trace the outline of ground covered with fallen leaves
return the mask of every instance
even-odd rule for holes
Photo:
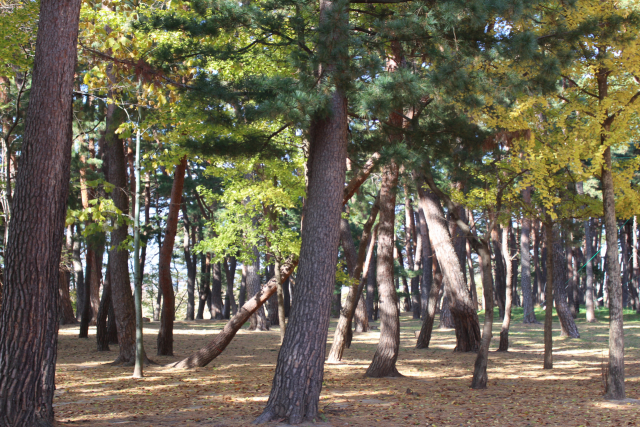
[[[408,313],[402,316],[400,353],[397,366],[404,378],[370,379],[363,375],[375,351],[379,336],[378,321],[372,324],[376,329],[367,333],[355,334],[351,348],[345,351],[344,364],[326,365],[320,405],[321,415],[313,426],[464,426],[473,425],[518,426],[640,426],[640,406],[633,402],[615,403],[603,401],[602,364],[608,343],[607,311],[598,311],[599,323],[586,324],[583,312],[577,321],[581,339],[559,338],[559,323],[554,322],[554,370],[543,370],[543,325],[523,325],[521,313],[516,310],[510,333],[510,352],[496,353],[501,322],[496,322],[488,370],[489,384],[486,390],[469,389],[475,354],[454,353],[455,331],[436,329],[428,350],[415,350],[415,331],[420,330],[420,321],[412,320]],[[108,352],[96,352],[95,328],[90,329],[90,339],[78,339],[78,326],[64,326],[60,329],[54,406],[59,426],[247,426],[260,414],[268,398],[280,342],[278,327],[266,332],[240,331],[222,355],[206,367],[187,371],[165,367],[205,345],[223,327],[224,321],[204,321],[176,322],[174,341],[175,357],[155,357],[158,323],[146,323],[144,328],[146,352],[159,364],[145,368],[145,379],[131,379],[132,368],[109,366],[117,354],[117,345]],[[628,313],[625,318],[627,398],[640,399],[640,318]],[[333,318],[329,335],[328,349],[336,326]]]

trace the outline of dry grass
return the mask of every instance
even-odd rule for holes
[[[613,426],[640,425],[640,407],[630,403],[616,404],[602,400],[601,369],[602,353],[607,344],[606,312],[600,312],[601,323],[586,324],[583,315],[578,324],[582,339],[571,340],[558,337],[559,325],[554,323],[554,370],[542,370],[542,325],[522,325],[517,311],[510,334],[511,350],[507,353],[490,352],[489,388],[481,391],[469,389],[475,354],[452,353],[455,342],[453,330],[435,330],[429,350],[416,350],[414,334],[421,324],[406,315],[402,317],[402,337],[398,368],[405,378],[371,379],[362,377],[378,342],[379,331],[355,335],[351,349],[346,350],[344,364],[326,366],[324,384],[320,405],[323,419],[309,425],[324,426],[464,426],[477,424],[503,426]],[[159,365],[148,367],[142,380],[131,380],[132,367],[111,367],[107,363],[115,359],[117,347],[110,352],[95,352],[95,330],[91,329],[89,340],[77,339],[78,327],[63,327],[60,331],[55,404],[56,418],[62,426],[248,426],[261,411],[268,397],[279,345],[278,328],[268,332],[251,332],[241,330],[225,352],[207,367],[189,371],[175,371]],[[145,324],[145,344],[149,355],[163,366],[199,348],[222,326],[223,322],[176,322],[175,341],[176,358],[154,357],[157,323]],[[627,398],[640,397],[639,332],[640,323],[635,316],[626,316]],[[498,336],[500,324],[495,322],[494,337]],[[335,326],[332,321],[330,340]]]

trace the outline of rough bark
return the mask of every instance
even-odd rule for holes
[[[481,338],[478,317],[470,298],[463,276],[458,255],[454,249],[441,205],[435,194],[422,188],[424,184],[424,178],[416,173],[416,178],[421,209],[423,210],[429,231],[429,236],[442,271],[450,300],[450,309],[454,320],[456,333],[456,351],[477,351],[480,345]]]
[[[455,322],[454,322],[450,307],[450,299],[447,291],[446,278],[444,278],[445,283],[441,305],[439,329],[455,329]]]
[[[290,318],[279,354],[271,392],[266,408],[255,422],[262,423],[273,419],[287,418],[290,424],[300,423],[305,419],[313,420],[318,414],[319,395],[321,391],[329,320],[331,295],[334,287],[339,238],[339,225],[343,195],[348,127],[347,122],[347,102],[344,92],[338,86],[331,96],[327,116],[312,118],[309,133],[309,156],[307,162],[307,196],[303,210],[302,231],[302,242],[300,252],[300,261],[294,289]],[[321,19],[334,7],[332,3],[322,0],[320,9]],[[344,26],[338,25],[332,31],[342,31]],[[338,38],[345,36],[338,34]]]
[[[488,357],[489,349],[492,337],[492,329],[494,313],[493,308],[494,303],[493,298],[493,285],[491,261],[491,255],[489,241],[477,239],[474,242],[474,248],[479,256],[482,272],[482,280],[484,299],[486,305],[489,309],[485,311],[485,318],[483,328],[481,344],[474,365],[474,375],[473,373],[471,388],[476,389],[483,389],[487,388],[488,376],[487,371]]]
[[[419,272],[422,268],[422,263],[423,259],[422,254],[422,249],[423,243],[422,234],[417,229],[415,222],[416,215],[411,207],[411,220],[410,229],[415,243],[416,241],[413,268],[413,272],[414,276],[411,279],[411,287],[413,319],[421,319],[422,302],[421,299],[422,297],[420,289],[420,279]]]
[[[60,306],[59,321],[61,325],[72,324],[76,324],[77,322],[74,314],[69,291],[70,277],[70,273],[67,266],[62,266],[59,270],[59,302]]]
[[[471,246],[467,239],[466,246],[467,259],[469,274],[470,282],[469,280],[470,293],[474,308],[477,311],[479,307],[478,303],[477,288],[475,277],[475,270],[474,268],[471,254],[472,252]]]
[[[221,354],[234,337],[238,330],[249,320],[250,316],[268,300],[277,290],[277,277],[273,277],[269,282],[261,286],[258,292],[249,299],[229,321],[218,335],[205,347],[192,354],[188,357],[174,364],[173,367],[180,369],[186,369],[205,366]],[[288,279],[298,262],[291,258],[282,263],[280,278],[281,281]]]
[[[378,228],[377,275],[379,298],[380,324],[380,339],[372,361],[365,374],[370,377],[385,377],[401,375],[395,366],[398,356],[400,340],[400,328],[398,302],[394,281],[394,264],[393,260],[396,189],[398,181],[398,167],[393,159],[384,167],[379,197],[380,211],[380,216]]]
[[[534,304],[531,287],[531,274],[530,251],[530,242],[531,220],[525,211],[522,220],[520,247],[521,281],[521,288],[523,304],[523,324],[539,323],[535,317],[534,308]],[[524,202],[528,207],[531,203],[531,187],[527,187],[522,193]]]
[[[620,400],[625,398],[624,349],[623,315],[622,296],[622,288],[618,258],[618,251],[617,244],[618,240],[615,207],[615,197],[612,171],[611,148],[607,147],[604,153],[604,162],[601,174],[601,180],[603,191],[604,219],[605,224],[607,248],[606,253],[609,277],[608,284],[609,308],[609,349],[608,372],[605,394],[606,399]]]
[[[171,274],[171,261],[177,230],[179,212],[181,207],[182,196],[187,160],[185,155],[176,166],[174,173],[174,179],[171,192],[169,208],[163,242],[159,252],[158,271],[158,275],[159,287],[162,293],[162,308],[160,320],[160,326],[157,341],[157,355],[173,355],[173,324],[175,317],[175,297]]]
[[[54,426],[53,397],[54,393],[58,327],[59,266],[62,246],[70,176],[72,133],[71,125],[73,80],[75,69],[80,0],[61,2],[41,0],[29,105],[23,133],[23,141],[4,259],[2,306],[0,310],[0,426]]]
[[[376,281],[375,270],[377,263],[376,258],[374,254],[367,273],[366,292],[366,302],[367,314],[370,321],[376,320],[374,316],[375,312],[374,307],[374,299],[376,291]]]

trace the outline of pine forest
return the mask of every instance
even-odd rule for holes
[[[640,417],[640,1],[627,0],[0,0],[0,427],[107,426],[433,426],[639,426]]]

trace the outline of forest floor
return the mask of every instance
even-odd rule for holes
[[[607,354],[608,330],[607,310],[597,311],[599,323],[586,324],[583,311],[577,321],[581,339],[559,338],[559,325],[554,317],[554,370],[543,370],[543,325],[522,325],[522,310],[515,309],[510,333],[511,349],[505,353],[496,353],[501,322],[495,322],[488,371],[489,381],[487,390],[471,390],[470,385],[475,354],[454,353],[455,335],[453,330],[436,329],[428,350],[415,350],[415,332],[420,330],[420,321],[412,320],[409,313],[402,314],[401,348],[397,366],[404,378],[371,379],[363,376],[378,343],[379,330],[354,335],[352,347],[345,351],[344,364],[326,365],[320,405],[321,419],[305,425],[324,426],[489,426],[640,426],[640,405],[629,402],[619,404],[602,400],[602,357]],[[175,357],[155,357],[158,322],[145,324],[145,346],[150,357],[160,364],[146,367],[144,379],[133,380],[131,367],[114,367],[107,364],[117,357],[117,345],[109,352],[96,352],[95,347],[95,328],[91,328],[89,339],[78,339],[78,326],[64,326],[60,328],[54,405],[58,424],[62,426],[199,426],[220,427],[247,426],[260,414],[268,399],[280,341],[277,326],[268,332],[252,332],[242,329],[224,352],[207,367],[185,371],[174,370],[163,366],[188,355],[206,344],[215,333],[223,327],[224,321],[176,322],[174,337]],[[628,398],[640,398],[640,316],[625,314],[626,390]],[[328,349],[336,323],[332,318]],[[538,311],[538,320],[543,321],[543,311]]]

